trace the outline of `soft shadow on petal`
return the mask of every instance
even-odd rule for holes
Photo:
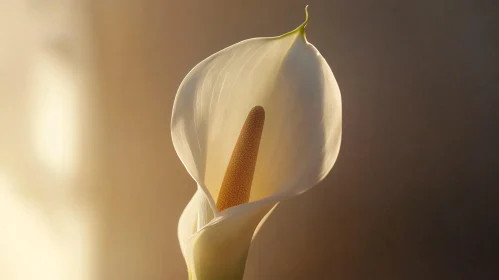
[[[174,103],[172,119],[172,136],[175,149],[191,176],[211,194],[210,205],[216,200],[227,165],[241,128],[251,108],[257,105],[261,105],[272,91],[283,59],[297,37],[299,33],[294,33],[278,38],[257,38],[244,41],[227,48],[207,58],[191,70],[180,86]]]
[[[339,89],[333,74],[327,63],[314,46],[306,42],[303,34],[298,31],[284,36],[273,38],[260,38],[247,40],[220,51],[197,65],[185,78],[179,89],[173,110],[172,125],[173,142],[180,158],[193,178],[202,186],[206,186],[205,192],[210,194],[210,205],[216,211],[214,206],[231,153],[247,114],[253,106],[262,105],[266,112],[266,120],[255,173],[250,201],[256,201],[275,194],[295,195],[312,187],[326,176],[337,157],[341,139],[341,101]]]
[[[258,160],[254,177],[251,197],[250,201],[254,201],[278,194],[288,196],[299,194],[314,186],[326,176],[332,167],[338,155],[341,139],[341,102],[339,89],[333,74],[328,65],[318,51],[302,37],[299,37],[288,52],[282,63],[276,79],[274,89],[267,95],[262,105],[266,110],[266,125],[262,139]]]

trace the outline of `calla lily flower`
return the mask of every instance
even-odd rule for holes
[[[250,245],[258,230],[279,202],[302,193],[317,185],[330,171],[339,153],[341,138],[341,99],[338,85],[328,64],[315,47],[306,41],[305,30],[308,20],[308,12],[305,22],[293,31],[277,37],[248,39],[219,51],[202,61],[189,72],[179,87],[173,107],[171,130],[175,150],[188,172],[197,184],[197,190],[180,217],[178,228],[178,234],[181,250],[186,261],[190,280],[237,280],[242,279]]]

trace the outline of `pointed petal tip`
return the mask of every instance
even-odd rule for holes
[[[309,14],[308,9],[309,5],[306,5],[305,9],[305,13],[306,19],[305,17],[304,28],[308,22],[309,18]]]
[[[296,28],[291,31],[284,34],[276,37],[277,38],[282,38],[291,35],[301,35],[302,38],[306,41],[305,29],[308,23],[309,19],[309,14],[308,9],[309,5],[306,5],[305,8],[305,19],[303,23]]]
[[[309,14],[308,9],[309,5],[306,5],[305,8],[305,19],[303,23],[297,28],[299,33],[300,33],[305,40],[306,40],[305,29],[308,23],[309,19]]]

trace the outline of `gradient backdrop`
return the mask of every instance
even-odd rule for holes
[[[190,69],[212,53],[246,38],[279,35],[295,28],[304,20],[304,6],[309,3],[311,16],[306,35],[328,61],[342,90],[344,121],[342,148],[336,165],[322,184],[298,198],[282,203],[266,223],[250,250],[245,280],[360,279],[497,279],[499,275],[499,136],[499,33],[498,8],[490,1],[432,1],[308,0],[140,1],[2,0],[0,7],[0,280],[147,280],[188,279],[176,234],[178,217],[196,189],[173,149],[169,127],[172,104],[178,85]]]

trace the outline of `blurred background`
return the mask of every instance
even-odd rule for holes
[[[196,188],[174,151],[170,135],[171,110],[177,87],[190,69],[212,53],[246,38],[279,35],[295,28],[304,20],[304,7],[308,3],[311,17],[306,36],[326,58],[340,85],[343,101],[343,140],[339,158],[331,173],[319,186],[301,196],[281,204],[263,227],[251,248],[244,280],[315,279],[497,279],[499,275],[499,35],[499,16],[495,1],[433,0],[414,1],[324,0],[219,0],[215,1],[125,0],[1,0],[0,5],[0,280],[85,280],[188,279],[176,234],[177,220]]]

